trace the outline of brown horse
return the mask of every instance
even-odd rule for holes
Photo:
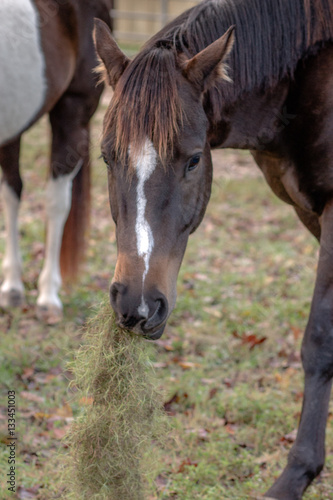
[[[89,209],[89,122],[98,104],[103,85],[97,85],[98,77],[92,72],[97,63],[92,37],[93,22],[94,16],[102,19],[110,26],[111,22],[109,12],[113,0],[2,0],[0,4],[0,162],[3,173],[1,188],[3,199],[6,229],[6,246],[3,266],[4,278],[0,291],[0,304],[4,307],[20,305],[24,298],[24,290],[21,278],[21,261],[18,243],[17,219],[22,187],[22,182],[19,171],[20,142],[22,133],[44,114],[49,113],[52,132],[52,147],[50,165],[50,176],[47,187],[47,217],[48,221],[45,262],[39,279],[38,314],[46,319],[61,316],[62,306],[58,293],[61,282],[59,259],[64,226],[71,207],[72,185],[74,176],[72,209],[65,228],[62,249],[62,275],[74,275],[82,253],[84,231]]]
[[[200,223],[210,196],[212,176],[211,147],[249,148],[274,192],[293,207],[304,224],[320,240],[320,256],[311,311],[302,347],[302,357],[305,374],[305,395],[297,439],[290,453],[287,467],[266,495],[272,498],[286,500],[300,499],[304,491],[323,468],[325,432],[333,371],[333,139],[333,0],[206,0],[183,14],[152,38],[131,62],[114,43],[108,28],[101,22],[96,22],[95,36],[97,51],[105,66],[106,78],[114,89],[114,95],[105,118],[102,151],[108,168],[111,211],[116,224],[118,259],[110,295],[119,323],[151,339],[160,338],[176,300],[176,279],[189,236]]]

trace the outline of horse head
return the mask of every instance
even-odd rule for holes
[[[116,227],[118,258],[110,290],[110,299],[120,325],[151,339],[157,339],[162,335],[168,318],[176,303],[176,281],[189,236],[200,225],[210,197],[212,178],[212,166],[210,148],[207,138],[208,119],[204,110],[203,97],[208,88],[215,85],[217,79],[227,78],[224,62],[233,45],[233,27],[223,36],[193,57],[186,57],[168,40],[151,40],[132,62],[122,52],[113,39],[108,27],[101,21],[96,20],[94,37],[98,54],[103,63],[105,78],[113,88],[114,93],[105,117],[102,144],[102,154],[108,168],[108,182],[111,211]]]

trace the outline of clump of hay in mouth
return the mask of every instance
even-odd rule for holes
[[[151,448],[153,443],[159,442],[166,433],[167,425],[161,394],[157,387],[150,360],[151,344],[143,339],[117,327],[109,305],[104,305],[96,317],[90,320],[84,336],[85,343],[80,349],[72,366],[74,377],[73,382],[78,389],[76,397],[93,402],[85,408],[83,413],[73,424],[65,440],[69,446],[70,450],[65,468],[65,481],[68,499],[131,500],[147,500],[147,478],[154,467],[154,459],[156,455]]]

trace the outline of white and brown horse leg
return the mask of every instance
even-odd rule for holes
[[[65,224],[71,208],[73,179],[85,164],[87,155],[89,155],[89,136],[87,123],[82,124],[81,120],[82,116],[82,103],[80,98],[65,94],[50,113],[50,119],[52,130],[51,173],[47,188],[47,235],[44,265],[38,283],[39,293],[37,301],[37,315],[45,321],[61,319],[62,315],[62,304],[58,294],[62,282],[60,266],[60,253]]]
[[[327,420],[333,373],[333,202],[329,202],[325,208],[320,221],[321,225],[320,252],[315,289],[308,323],[302,345],[302,360],[305,373],[305,386],[302,412],[296,441],[289,454],[287,467],[266,495],[271,498],[283,500],[299,500],[307,487],[323,468],[325,457],[325,432]]]
[[[20,138],[9,144],[0,148],[0,164],[2,168],[3,174],[1,185],[1,193],[3,202],[5,221],[5,233],[6,237],[5,246],[5,253],[2,266],[4,277],[0,290],[0,305],[5,308],[19,306],[24,302],[24,288],[21,277],[22,264],[19,247],[18,216],[22,187],[22,182],[19,171]]]
[[[59,263],[62,238],[64,227],[66,221],[71,207],[72,187],[72,181],[75,173],[63,175],[56,178],[51,176],[48,182],[46,193],[47,232],[44,265],[38,283],[39,294],[37,300],[37,316],[45,321],[55,321],[62,319],[62,304],[58,294],[62,283]]]

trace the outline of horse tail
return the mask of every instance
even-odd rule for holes
[[[90,166],[89,151],[84,155],[82,167],[74,178],[72,188],[72,202],[70,212],[64,228],[60,257],[60,265],[62,277],[67,282],[76,280],[83,261],[85,256],[86,242],[86,238],[89,226],[90,216]]]

